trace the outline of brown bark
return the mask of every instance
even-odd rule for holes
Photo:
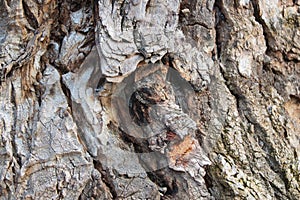
[[[300,199],[300,146],[299,142],[300,106],[300,1],[277,1],[245,0],[235,1],[217,0],[213,1],[161,0],[74,0],[35,1],[31,0],[0,0],[0,108],[0,199]]]

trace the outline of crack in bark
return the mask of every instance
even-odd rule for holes
[[[202,22],[192,22],[194,23],[189,23],[184,26],[194,26],[198,25],[207,29],[213,29],[211,28],[206,24]]]
[[[25,0],[22,0],[22,4],[24,9],[24,13],[28,22],[30,25],[34,30],[38,28],[39,26],[38,22],[36,18],[32,12],[31,12],[30,8],[27,4]]]
[[[222,12],[217,3],[216,2],[214,6],[215,16],[215,32],[216,34],[215,39],[215,43],[216,47],[215,49],[216,53],[215,54],[217,58],[216,58],[219,62],[221,58],[221,53],[222,49],[221,44],[222,43],[221,40],[220,30],[219,30],[221,26],[220,22],[223,21],[225,21],[225,16]]]
[[[251,1],[253,8],[253,14],[256,22],[261,25],[263,32],[264,37],[267,48],[266,52],[267,56],[272,50],[272,46],[271,48],[270,41],[273,40],[274,42],[274,39],[272,35],[268,29],[267,26],[260,13],[263,12],[260,9],[259,0],[254,0],[252,1]]]
[[[101,175],[101,179],[110,190],[111,195],[112,193],[113,199],[117,199],[118,195],[112,181],[112,179],[109,175],[109,172],[104,170],[102,165],[100,161],[98,160],[93,160],[94,167]]]
[[[122,33],[125,25],[126,19],[127,21],[127,16],[129,8],[130,4],[129,6],[129,1],[127,0],[123,0],[123,3],[122,1],[120,9],[121,23],[121,29]]]
[[[19,165],[18,168],[20,169],[22,166],[22,160],[20,155],[18,155],[17,151],[16,136],[17,132],[16,131],[18,117],[17,116],[17,108],[18,106],[16,102],[16,93],[15,89],[13,85],[13,83],[11,83],[11,103],[14,105],[12,109],[13,109],[13,122],[12,126],[11,135],[12,141],[11,139],[12,146],[13,156],[16,160],[17,164]],[[18,173],[19,171],[14,165],[13,170],[14,171],[15,171],[13,180],[14,180],[15,183],[17,183],[19,175]]]
[[[66,97],[67,102],[68,106],[70,109],[71,114],[73,113],[72,110],[73,109],[72,104],[71,94],[70,90],[63,82],[62,74],[60,72],[60,84],[65,97]]]

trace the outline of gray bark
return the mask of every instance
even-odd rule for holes
[[[243,0],[238,1],[216,0],[111,0],[53,0],[0,0],[0,136],[0,199],[300,199],[300,135],[300,2],[296,0],[277,1]]]

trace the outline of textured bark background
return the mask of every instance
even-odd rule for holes
[[[296,0],[214,0],[36,0],[1,0],[0,7],[0,135],[0,199],[300,199],[300,63],[300,2]]]

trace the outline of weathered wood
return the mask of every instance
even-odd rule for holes
[[[0,199],[281,199],[300,199],[300,146],[299,142],[300,102],[300,30],[299,1],[255,0],[226,1],[222,0],[191,1],[183,0],[51,0],[0,0]]]

